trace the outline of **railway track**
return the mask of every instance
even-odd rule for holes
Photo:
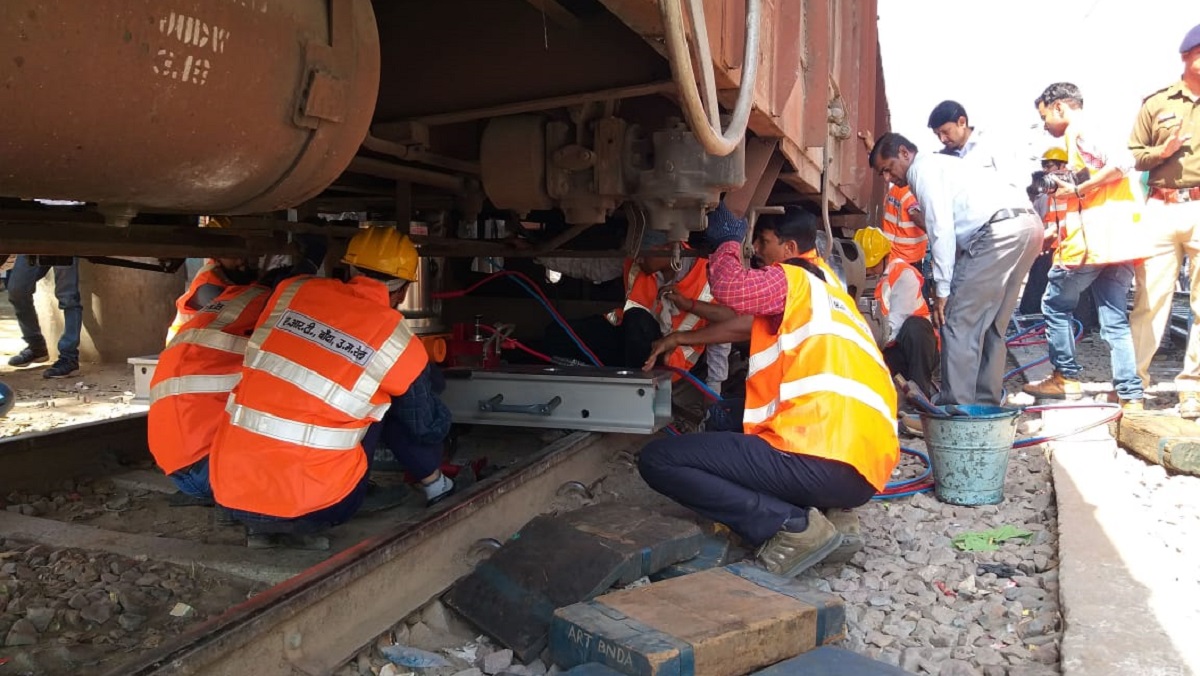
[[[629,462],[640,437],[576,432],[524,454],[495,474],[471,486],[442,505],[405,517],[221,614],[195,625],[166,645],[136,655],[106,672],[115,675],[186,674],[328,674],[401,620],[428,603],[469,570],[483,550],[515,533],[528,519],[569,498],[559,497],[564,485],[591,487],[619,462]],[[9,491],[13,484],[51,483],[87,471],[112,471],[144,451],[144,418],[140,416],[0,442],[0,461],[23,467],[19,481],[4,480]],[[56,463],[46,463],[47,453],[55,453]],[[248,549],[247,561],[257,560]],[[155,550],[144,553],[155,560]]]

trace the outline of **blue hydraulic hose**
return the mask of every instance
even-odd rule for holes
[[[1049,362],[1049,355],[1024,365],[1020,365],[1004,374],[1003,379],[1005,381],[1017,374],[1034,367]],[[1072,322],[1076,327],[1076,332],[1073,341],[1077,342],[1081,339],[1083,332],[1083,325],[1079,320],[1072,318]],[[1025,330],[1006,340],[1006,343],[1011,342],[1025,335],[1034,329],[1038,328],[1041,324],[1037,324]]]
[[[723,401],[721,395],[715,391],[697,377],[686,370],[680,368],[667,366],[666,368],[684,377],[702,392],[715,401]]]
[[[560,314],[556,311],[535,291],[519,278],[510,276],[509,278],[543,307],[559,325],[580,351],[597,367],[604,366],[598,360],[575,335]],[[505,269],[497,261],[489,257],[485,260],[498,269]]]

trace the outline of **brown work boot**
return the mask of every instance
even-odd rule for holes
[[[829,520],[817,509],[810,507],[807,513],[808,525],[803,532],[792,532],[782,529],[757,550],[757,559],[764,568],[770,572],[785,577],[793,577],[828,557],[841,544],[843,537]]]
[[[1187,419],[1195,419],[1200,418],[1200,398],[1196,392],[1186,392],[1179,392],[1179,417]]]
[[[1121,409],[1123,414],[1133,414],[1145,412],[1143,399],[1139,398],[1137,399],[1126,399],[1120,400]]]
[[[917,437],[924,438],[923,420],[916,413],[901,413],[898,419],[900,433],[910,437]]]
[[[825,515],[842,536],[842,543],[823,561],[827,563],[846,563],[858,552],[862,550],[864,545],[858,513],[853,509],[832,508],[824,511]]]
[[[1079,399],[1083,394],[1081,384],[1079,380],[1067,378],[1060,372],[1056,370],[1052,375],[1041,381],[1027,384],[1022,388],[1024,392],[1037,398],[1056,399]]]

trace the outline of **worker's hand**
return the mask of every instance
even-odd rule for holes
[[[933,302],[931,309],[931,321],[934,327],[940,329],[945,323],[945,309],[948,301],[948,297],[937,297]]]
[[[1160,151],[1160,156],[1163,160],[1173,155],[1181,149],[1184,143],[1191,139],[1191,134],[1184,134],[1181,126],[1177,126],[1171,132]]]
[[[682,312],[691,312],[695,307],[695,301],[682,294],[672,285],[667,287],[662,291],[661,296],[663,299],[671,303]]]
[[[679,346],[678,337],[679,333],[672,333],[654,342],[651,347],[651,352],[642,369],[644,371],[651,371],[655,366],[658,358],[673,351]]]
[[[863,143],[868,153],[870,153],[875,144],[875,140],[873,134],[869,129],[858,133],[858,137]]]
[[[726,206],[723,200],[717,208],[708,214],[707,221],[706,237],[709,244],[714,248],[726,242],[742,242],[745,238],[748,225],[744,219],[737,218]]]
[[[1042,251],[1044,253],[1054,249],[1058,240],[1058,228],[1056,224],[1045,228],[1043,236]]]

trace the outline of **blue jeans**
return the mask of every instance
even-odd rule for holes
[[[7,284],[10,298],[24,340],[31,349],[43,352],[46,348],[46,341],[42,333],[34,302],[34,295],[37,283],[53,269],[55,277],[55,293],[60,310],[64,313],[64,331],[58,343],[59,359],[79,363],[79,347],[83,316],[83,310],[78,281],[78,260],[74,259],[70,266],[33,266],[26,255],[18,255],[14,266],[9,275]]]
[[[209,459],[206,457],[201,460],[187,467],[168,475],[181,492],[195,498],[213,500],[213,495],[209,475]]]
[[[1082,292],[1090,286],[1098,311],[1101,336],[1110,349],[1111,367],[1114,387],[1121,400],[1141,399],[1143,395],[1143,383],[1138,375],[1127,306],[1127,297],[1134,275],[1133,265],[1128,262],[1104,265],[1088,265],[1072,268],[1054,267],[1049,271],[1047,287],[1042,300],[1042,311],[1046,324],[1046,333],[1051,365],[1064,376],[1073,379],[1077,378],[1083,369],[1076,360],[1074,339],[1071,319]]]

